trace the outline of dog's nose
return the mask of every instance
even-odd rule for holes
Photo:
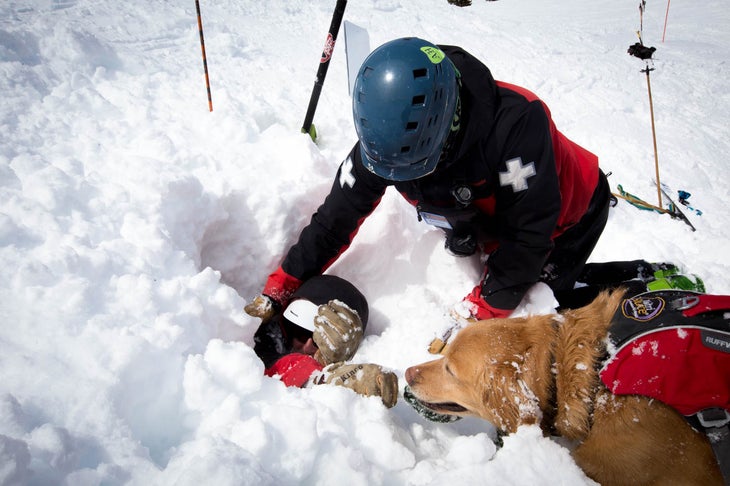
[[[420,372],[418,368],[414,366],[407,368],[407,369],[405,373],[405,378],[407,383],[412,386],[413,385],[418,381],[418,377],[420,376]]]

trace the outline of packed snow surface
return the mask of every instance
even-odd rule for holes
[[[491,425],[472,418],[449,424],[428,423],[401,399],[393,410],[341,387],[289,388],[267,376],[251,345],[258,322],[243,313],[243,305],[256,295],[327,193],[337,168],[355,141],[347,83],[346,54],[341,30],[314,119],[319,135],[317,144],[300,132],[335,1],[200,1],[213,105],[209,113],[194,1],[10,0],[0,10],[0,485],[51,485],[264,485],[591,484],[569,456],[570,445],[543,436],[536,427],[523,427],[497,449]],[[701,217],[685,208],[697,231],[678,221],[619,202],[590,261],[642,259],[675,262],[704,279],[709,293],[730,294],[730,263],[728,259],[730,154],[730,11],[726,0],[672,3],[665,28],[666,2],[650,1],[641,20],[637,1],[474,0],[472,7],[458,8],[442,0],[364,0],[347,4],[345,19],[367,30],[372,48],[396,37],[419,36],[441,44],[458,44],[484,60],[498,79],[524,86],[545,99],[560,130],[598,155],[611,183],[656,204],[655,163],[645,62],[626,54],[641,27],[645,44],[658,47],[650,76],[661,181],[688,192]],[[448,325],[448,311],[475,285],[481,270],[477,259],[457,259],[444,252],[441,232],[418,221],[414,209],[390,191],[331,272],[354,282],[370,300],[370,323],[355,361],[380,363],[402,378],[406,367],[430,359],[427,344]],[[552,312],[554,298],[547,287],[535,286],[519,312]]]

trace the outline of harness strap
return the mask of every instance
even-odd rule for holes
[[[685,301],[685,306],[678,309],[683,311],[683,315],[687,317],[691,317],[710,311],[730,310],[730,296],[724,295],[719,295],[699,294],[690,296]]]
[[[713,450],[725,484],[730,484],[730,412],[722,408],[712,408],[703,410],[692,416],[685,417],[691,425],[706,434]]]

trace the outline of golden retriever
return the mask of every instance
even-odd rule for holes
[[[575,461],[589,477],[603,485],[675,484],[690,485],[723,485],[723,480],[709,441],[703,433],[695,431],[677,411],[661,402],[640,396],[612,394],[602,383],[597,372],[599,361],[604,353],[608,326],[623,296],[623,291],[603,292],[588,306],[560,314],[480,321],[461,330],[444,349],[442,358],[407,368],[405,376],[411,392],[421,405],[434,412],[460,416],[475,416],[489,421],[504,433],[512,433],[522,424],[540,424],[545,433],[571,439],[576,445],[572,452]]]

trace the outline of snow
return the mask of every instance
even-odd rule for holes
[[[257,322],[242,312],[329,190],[335,170],[354,142],[343,41],[337,44],[314,120],[320,136],[316,145],[300,131],[335,1],[201,1],[214,111],[208,111],[194,1],[24,0],[0,4],[0,422],[0,485],[190,484],[243,485],[334,484],[367,485],[488,484],[591,484],[569,456],[569,445],[541,435],[536,426],[523,427],[497,450],[491,425],[473,418],[443,425],[421,419],[402,398],[393,410],[337,386],[291,389],[264,374],[252,347]],[[396,37],[414,35],[439,43],[461,45],[487,62],[496,77],[534,90],[547,102],[561,131],[598,154],[611,183],[655,203],[654,156],[644,62],[625,53],[639,27],[638,2],[505,0],[457,8],[442,0],[366,0],[349,3],[344,18],[368,30],[372,47]],[[673,2],[663,43],[665,2],[648,2],[643,22],[645,44],[657,46],[651,80],[661,181],[689,192],[702,217],[687,212],[698,232],[669,217],[639,210],[622,202],[614,209],[591,261],[637,259],[677,262],[704,279],[709,293],[730,293],[730,263],[726,255],[730,229],[729,198],[730,54],[730,11],[725,0]],[[370,324],[354,361],[380,363],[402,378],[406,367],[429,359],[428,342],[448,324],[448,312],[476,283],[481,269],[477,259],[456,259],[445,252],[439,231],[418,222],[413,208],[390,192],[331,272],[352,281],[370,299]],[[554,302],[548,288],[536,285],[519,312],[550,312]]]

